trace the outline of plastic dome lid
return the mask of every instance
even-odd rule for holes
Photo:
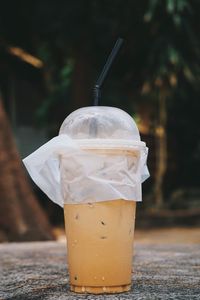
[[[141,145],[145,146],[145,143],[141,142],[140,137],[139,131],[135,122],[129,114],[122,110],[114,107],[96,106],[88,107],[81,108],[71,113],[64,121],[60,129],[59,134],[66,134],[73,139],[79,140],[80,143],[93,143],[98,144],[103,142],[109,144],[115,142],[115,144],[120,143],[120,144],[124,143]]]

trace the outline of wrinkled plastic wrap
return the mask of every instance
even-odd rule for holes
[[[60,130],[60,135],[54,138],[42,146],[26,158],[23,161],[29,173],[33,180],[50,199],[62,207],[66,203],[84,203],[115,200],[120,199],[138,201],[142,201],[141,188],[141,183],[149,177],[149,173],[146,163],[148,153],[148,149],[143,141],[141,142],[138,129],[133,119],[126,113],[120,109],[108,107],[88,107],[77,110],[67,117],[63,123]]]
[[[116,150],[109,149],[95,150],[85,150],[81,149],[78,143],[70,138],[66,135],[61,135],[54,138],[45,144],[26,158],[23,161],[29,173],[33,180],[50,199],[61,206],[65,203],[85,203],[119,199],[141,201],[141,184],[149,175],[146,165],[147,152],[147,148],[142,149],[136,146],[132,149],[128,150]]]

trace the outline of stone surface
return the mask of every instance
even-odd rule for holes
[[[0,244],[0,300],[55,300],[62,300],[67,299],[71,300],[80,299],[108,299],[112,300],[135,299],[148,299],[152,300],[157,299],[167,300],[172,299],[188,300],[193,299],[200,299],[200,244],[169,244],[135,243],[134,271],[132,281],[132,288],[130,292],[116,295],[102,295],[98,296],[90,295],[78,295],[69,291],[69,283],[67,274],[66,259],[66,252],[65,243],[61,242],[31,242],[29,243],[22,243]]]

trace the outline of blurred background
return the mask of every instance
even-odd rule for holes
[[[151,176],[143,185],[143,202],[138,205],[137,229],[189,226],[194,229],[200,227],[200,54],[200,2],[196,0],[125,0],[100,0],[45,0],[41,1],[8,0],[1,1],[0,14],[0,241],[22,241],[55,239],[63,227],[63,211],[49,200],[32,182],[21,163],[21,159],[58,134],[59,127],[67,115],[80,107],[92,105],[94,84],[116,40],[119,36],[126,40],[109,74],[102,91],[101,105],[118,107],[129,113],[137,122],[142,138],[149,148],[148,164]]]

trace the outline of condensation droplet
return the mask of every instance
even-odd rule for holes
[[[105,279],[105,277],[103,275],[102,278],[103,282]]]
[[[104,287],[102,288],[104,292],[107,290],[106,287]]]

